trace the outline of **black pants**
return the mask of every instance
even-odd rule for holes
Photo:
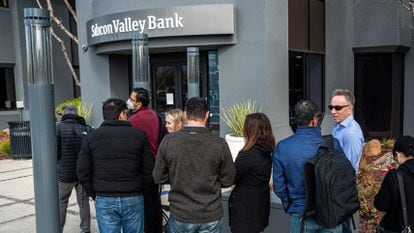
[[[145,233],[162,233],[162,218],[160,194],[159,190],[159,186],[154,183],[151,183],[150,186],[144,196],[144,215],[145,220],[144,229]]]

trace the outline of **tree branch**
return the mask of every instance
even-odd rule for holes
[[[70,58],[67,52],[66,47],[63,40],[56,35],[52,29],[51,32],[51,33],[54,38],[58,41],[61,46],[61,50],[64,56],[66,62],[72,74],[74,81],[75,79],[75,84],[78,86],[80,86],[80,82],[75,70],[74,69],[72,65],[72,63]]]
[[[79,45],[79,41],[77,37],[75,36],[69,31],[66,28],[62,23],[61,20],[56,17],[54,13],[54,10],[52,5],[51,0],[46,0],[48,9],[50,13],[51,18],[61,30],[65,33],[78,45]]]
[[[66,46],[63,40],[54,33],[53,28],[51,28],[51,33],[54,38],[58,41],[61,46],[61,50],[64,56],[66,63],[67,64],[69,68],[73,78],[75,82],[75,85],[80,86],[80,81],[78,76],[76,72],[73,67],[72,62],[69,56],[67,51]],[[39,0],[36,0],[37,4],[38,4],[39,8],[43,9],[43,7],[40,2]],[[52,10],[48,9],[52,18],[52,14],[53,8]],[[50,6],[52,9],[52,5],[50,4],[48,4],[48,8]],[[50,3],[49,0],[46,1],[49,3]]]
[[[68,0],[64,0],[64,3],[65,1],[66,6],[74,19],[77,24],[77,17],[75,12],[73,8],[70,4]]]

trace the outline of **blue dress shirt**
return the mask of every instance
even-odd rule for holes
[[[358,170],[359,164],[362,153],[363,146],[364,140],[363,134],[359,124],[355,121],[353,115],[351,115],[338,124],[335,125],[332,135],[338,140],[342,150],[351,163],[356,172]]]

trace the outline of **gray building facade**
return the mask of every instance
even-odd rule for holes
[[[211,127],[224,135],[230,131],[219,118],[220,109],[243,99],[253,99],[270,118],[278,141],[291,134],[292,106],[300,99],[311,99],[321,107],[326,114],[322,127],[325,134],[329,134],[334,124],[327,108],[330,102],[330,93],[337,88],[346,88],[354,91],[357,99],[355,115],[362,127],[367,138],[386,138],[406,134],[414,134],[414,109],[412,88],[414,84],[414,67],[410,66],[414,58],[411,48],[413,41],[413,15],[397,1],[387,0],[365,1],[345,0],[341,1],[327,0],[262,0],[258,1],[240,0],[203,0],[141,1],[77,0],[76,4],[77,18],[77,32],[80,43],[78,54],[82,97],[84,102],[93,103],[92,125],[99,126],[102,120],[101,103],[110,96],[127,99],[132,88],[132,59],[131,32],[136,31],[148,34],[151,86],[153,107],[162,112],[171,108],[182,108],[188,91],[186,83],[186,48],[198,46],[200,53],[200,95],[209,99],[212,114]],[[10,1],[8,8],[0,8],[0,23],[3,32],[0,36],[0,68],[4,70],[3,80],[12,69],[14,95],[2,96],[1,101],[27,101],[23,14],[23,7],[36,7],[36,1]],[[54,43],[54,70],[56,103],[75,97],[74,85],[58,46]],[[20,111],[13,104],[0,110],[0,128],[4,128],[6,120],[19,118]],[[63,4],[55,2],[63,21],[69,22],[69,15]],[[230,5],[233,11],[221,11],[224,5]],[[147,27],[142,28],[138,21],[146,19]],[[26,103],[23,112],[23,119],[28,119]],[[233,31],[225,27],[231,22]],[[153,28],[148,29],[151,19]]]

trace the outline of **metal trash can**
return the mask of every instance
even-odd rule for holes
[[[31,137],[30,122],[28,121],[10,121],[9,123],[8,121],[10,133],[11,150],[11,154],[13,159],[32,158],[31,147]]]

